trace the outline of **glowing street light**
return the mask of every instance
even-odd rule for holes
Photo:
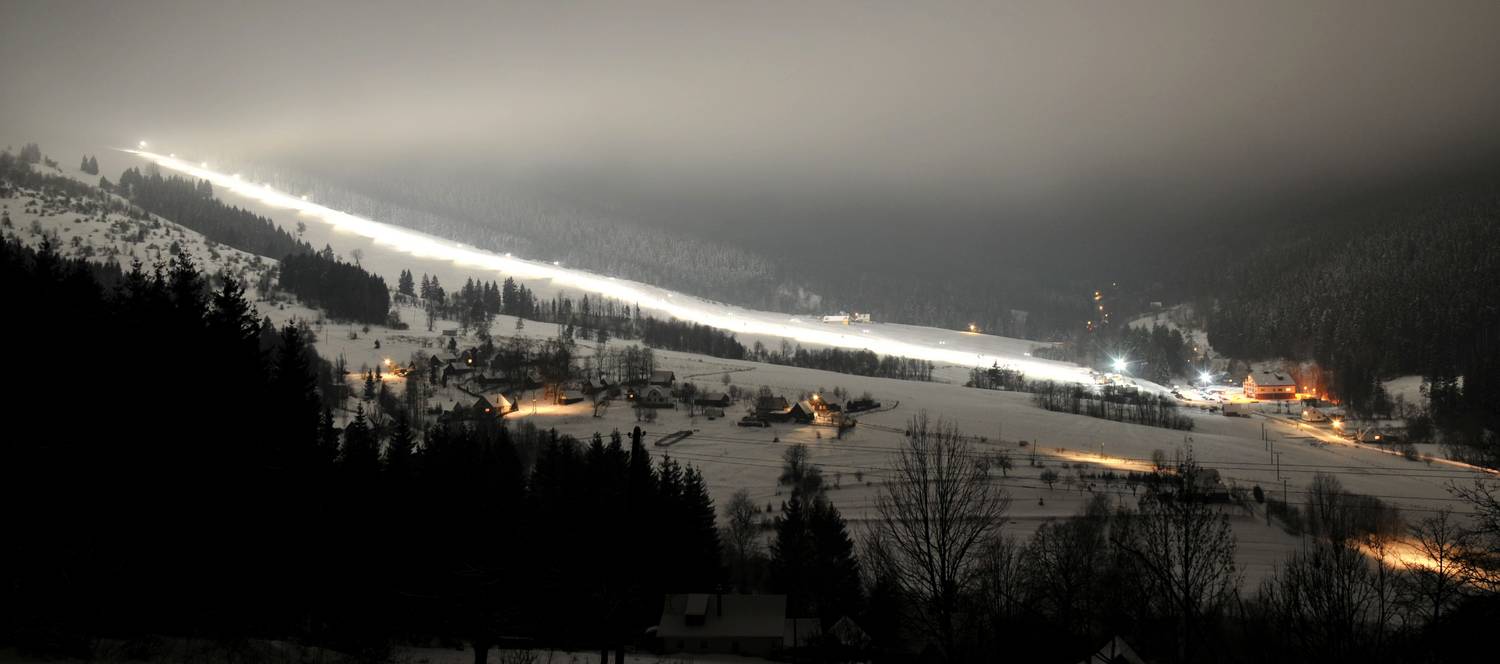
[[[1123,358],[1114,358],[1112,365],[1116,372],[1124,372],[1128,367],[1129,362]]]
[[[1200,381],[1206,385],[1212,381],[1212,377],[1210,373],[1206,371],[1202,371],[1204,372],[1200,372]]]
[[[148,146],[147,142],[144,140],[140,140],[138,144],[139,149],[146,149]]]

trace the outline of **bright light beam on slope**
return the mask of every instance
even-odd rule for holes
[[[562,267],[555,263],[532,261],[495,253],[412,230],[356,216],[310,202],[305,198],[209,169],[205,162],[192,162],[139,149],[122,149],[166,169],[209,182],[218,190],[225,190],[275,208],[291,210],[403,253],[422,258],[448,261],[454,264],[522,279],[549,280],[559,287],[598,294],[639,305],[643,309],[737,333],[784,338],[802,343],[869,350],[878,354],[907,357],[963,367],[990,366],[996,363],[1024,371],[1029,378],[1074,382],[1091,382],[1086,370],[1075,365],[1033,359],[1013,354],[978,352],[888,336],[901,330],[875,328],[869,333],[853,335],[815,326],[788,324],[788,315],[737,308],[643,284]],[[928,336],[977,337],[972,334],[902,326]]]

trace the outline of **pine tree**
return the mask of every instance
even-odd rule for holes
[[[388,477],[398,481],[406,481],[412,476],[414,460],[414,436],[407,417],[404,413],[397,413],[385,451],[385,471]]]
[[[809,564],[814,558],[816,552],[808,531],[805,506],[800,496],[795,493],[782,506],[782,513],[775,521],[776,536],[771,548],[770,584],[773,591],[786,594],[788,598],[788,615],[795,617],[811,616],[812,601],[808,593],[810,578]]]
[[[357,406],[356,416],[345,429],[343,433],[343,444],[340,451],[339,464],[347,471],[356,476],[364,476],[375,473],[380,467],[379,451],[374,437],[365,418],[363,404]]]
[[[324,465],[329,465],[336,461],[339,455],[340,433],[334,422],[331,409],[325,408],[322,412],[318,429],[318,442],[319,462]]]
[[[830,625],[844,615],[853,615],[860,606],[862,598],[862,583],[853,541],[848,532],[847,524],[831,501],[824,500],[813,503],[807,511],[807,527],[814,551],[811,567],[811,593],[816,613],[825,625]]]
[[[289,325],[282,330],[274,367],[271,392],[279,402],[274,404],[275,422],[286,433],[272,437],[273,454],[282,456],[278,463],[299,463],[302,458],[310,459],[317,446],[319,400],[316,390],[315,378],[307,354],[306,342],[299,328]]]
[[[689,568],[692,587],[707,589],[717,588],[723,579],[723,571],[721,566],[722,554],[716,520],[716,511],[701,473],[689,465],[683,474],[682,495],[684,510],[684,533],[686,541],[685,551],[691,556]]]

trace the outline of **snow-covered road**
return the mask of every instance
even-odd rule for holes
[[[1024,340],[927,327],[889,324],[839,325],[822,323],[817,317],[752,310],[716,302],[644,284],[494,252],[325,207],[300,196],[242,179],[239,175],[215,171],[207,164],[141,150],[124,150],[164,169],[211,182],[217,191],[253,200],[273,209],[291,211],[304,220],[324,223],[339,231],[365,237],[377,247],[418,258],[446,262],[458,267],[525,280],[546,280],[558,288],[602,295],[638,305],[641,309],[750,336],[785,339],[806,344],[870,350],[874,353],[929,360],[938,364],[962,367],[989,366],[995,363],[1024,371],[1030,378],[1062,381],[1093,382],[1087,370],[1074,364],[1031,358],[1030,351],[1036,344]],[[1156,385],[1140,380],[1141,387],[1160,390]]]

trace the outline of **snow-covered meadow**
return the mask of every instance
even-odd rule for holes
[[[763,386],[789,398],[841,388],[853,396],[867,391],[884,405],[880,411],[859,416],[859,425],[838,439],[831,428],[783,424],[764,429],[735,426],[748,405],[737,402],[722,418],[690,417],[685,410],[661,410],[653,423],[639,422],[635,410],[618,404],[597,414],[588,402],[567,406],[537,406],[541,395],[522,395],[522,411],[507,417],[583,437],[641,426],[652,443],[678,430],[694,433],[670,446],[652,449],[701,468],[720,505],[736,490],[747,489],[770,518],[782,495],[776,484],[782,453],[793,443],[807,444],[833,487],[829,494],[854,525],[870,518],[891,458],[903,441],[906,423],[921,412],[953,424],[974,437],[974,447],[998,463],[991,474],[1012,495],[1010,533],[1023,538],[1046,520],[1075,514],[1095,493],[1128,502],[1135,490],[1106,473],[1145,469],[1154,450],[1172,456],[1190,451],[1203,465],[1219,470],[1226,482],[1240,488],[1258,487],[1296,502],[1315,472],[1332,473],[1351,491],[1379,496],[1419,517],[1438,509],[1466,510],[1446,491],[1449,483],[1470,481],[1477,472],[1441,462],[1412,461],[1378,449],[1345,443],[1326,431],[1271,412],[1233,419],[1190,408],[1196,427],[1189,433],[1052,412],[1036,407],[1027,394],[970,389],[953,382],[913,383],[658,350],[657,365],[710,391],[734,384],[749,392]],[[159,259],[175,244],[211,272],[227,269],[249,280],[275,262],[209,243],[196,233],[161,219],[143,223],[52,208],[25,193],[0,202],[13,223],[5,232],[31,245],[53,236],[64,255],[87,255],[97,260]],[[409,306],[400,312],[413,329],[400,330],[335,323],[296,303],[262,300],[256,306],[279,325],[300,319],[313,325],[320,354],[345,359],[351,371],[408,361],[415,352],[438,353],[447,346],[440,330],[457,326],[445,320],[426,332],[419,309]],[[297,211],[262,205],[255,209],[288,227],[306,221],[306,238],[316,246],[327,243],[343,256],[361,248],[365,265],[392,280],[400,269],[439,275],[451,285],[470,277],[490,279],[512,274],[485,272],[496,265],[468,263],[446,254],[417,254]],[[836,327],[807,322],[815,340],[848,336],[898,340],[906,349],[919,346],[915,339],[935,340],[934,350],[977,351],[975,364],[948,356],[949,378],[956,378],[986,357],[1026,360],[1030,342],[908,326],[886,325]],[[1243,572],[1252,583],[1301,543],[1256,513],[1238,512],[1233,515]],[[528,320],[520,330],[511,317],[500,316],[491,329],[496,336],[556,337],[556,326]],[[563,275],[520,277],[537,290],[578,288]],[[1059,375],[1088,376],[1080,367],[1036,361]],[[451,387],[434,395],[435,404],[466,399]],[[673,294],[700,308],[723,306]],[[1050,486],[1042,480],[1044,471],[1055,471],[1060,478]],[[349,417],[358,402],[351,398],[340,417]],[[401,379],[387,375],[386,380],[399,391]],[[999,468],[999,457],[1009,457],[1010,469]],[[580,347],[585,355],[597,347],[587,342]],[[746,318],[771,315],[745,311]],[[611,347],[633,343],[612,339]],[[724,315],[744,311],[724,307]]]

